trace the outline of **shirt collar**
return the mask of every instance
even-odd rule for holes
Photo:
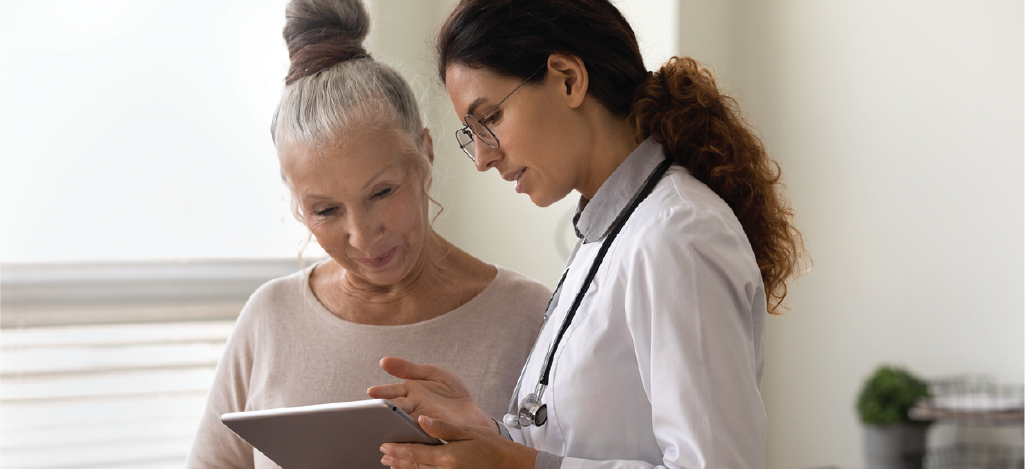
[[[591,201],[581,196],[574,219],[574,228],[578,237],[589,243],[601,240],[608,234],[615,222],[638,194],[651,174],[665,158],[663,146],[649,136],[619,166],[599,188]]]

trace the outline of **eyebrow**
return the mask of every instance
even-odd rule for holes
[[[477,107],[486,102],[488,100],[483,97],[479,97],[473,101],[468,108],[467,115],[472,115],[476,116],[475,114]]]
[[[375,182],[376,182],[378,178],[382,175],[395,167],[395,165],[389,165],[381,170],[380,172],[375,175],[365,184],[361,190],[365,190]]]

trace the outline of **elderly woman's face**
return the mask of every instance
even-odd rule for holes
[[[413,155],[406,154],[394,137],[383,137],[386,133],[377,132],[375,138],[356,136],[338,144],[314,148],[294,145],[279,149],[284,173],[293,186],[304,221],[323,249],[351,275],[375,285],[393,285],[413,274],[431,232],[428,220],[428,200]]]

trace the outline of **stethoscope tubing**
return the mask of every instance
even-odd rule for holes
[[[545,315],[536,335],[531,349],[527,356],[527,360],[524,362],[508,406],[508,414],[512,414],[517,411],[518,405],[518,397],[529,361],[529,357],[532,356],[539,342],[540,337],[550,317],[551,310],[568,272],[568,268],[566,268],[561,277],[546,308]],[[572,252],[570,259],[575,255],[576,249]]]
[[[531,395],[536,397],[540,404],[541,396],[548,385],[550,373],[554,360],[554,355],[574,316],[596,275],[598,270],[613,242],[634,211],[653,190],[656,185],[672,164],[672,160],[667,158],[650,174],[644,185],[626,211],[622,214],[606,237],[597,254],[557,334],[546,355],[542,372],[535,390]],[[567,266],[548,304],[542,324],[528,357],[532,356],[542,333],[552,312],[553,307],[569,271]],[[522,369],[510,401],[509,410],[505,420],[509,422],[509,415],[518,415],[522,404],[518,406],[517,401],[527,366],[526,362]],[[570,258],[572,260],[576,253],[576,248]]]

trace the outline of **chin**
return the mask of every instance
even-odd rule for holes
[[[386,269],[388,270],[367,273],[362,276],[365,280],[374,285],[381,287],[388,287],[400,283],[405,277],[406,272],[400,269]]]
[[[544,208],[549,206],[565,198],[568,192],[560,195],[532,192],[527,194],[530,198],[532,203],[539,207]]]
[[[356,274],[367,282],[379,286],[389,286],[401,282],[409,273],[409,266],[402,262],[401,259],[392,259],[392,262],[385,266],[378,268],[370,268],[357,262],[352,263]]]

